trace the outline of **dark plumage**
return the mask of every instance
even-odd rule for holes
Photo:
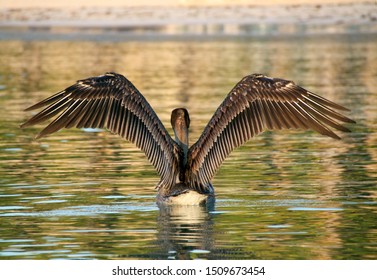
[[[144,152],[159,174],[161,179],[157,187],[159,191],[159,201],[169,203],[192,204],[201,203],[214,194],[211,181],[219,167],[232,150],[265,130],[286,129],[292,128],[311,129],[335,139],[340,139],[331,129],[347,132],[350,131],[338,122],[354,123],[354,121],[335,111],[348,109],[306,90],[287,80],[266,77],[260,74],[255,74],[244,77],[230,92],[216,111],[196,143],[188,148],[188,129],[190,120],[186,109],[178,108],[173,111],[171,121],[175,135],[175,140],[173,140],[149,104],[133,84],[123,76],[115,73],[106,73],[105,75],[82,80],[62,91],[26,109],[31,110],[47,107],[20,126],[24,127],[35,125],[59,114],[61,114],[35,137],[40,138],[64,128],[105,128],[136,144]],[[192,200],[192,193],[196,198]]]

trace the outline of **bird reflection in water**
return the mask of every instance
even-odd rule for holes
[[[200,258],[201,254],[204,258],[208,258],[214,247],[213,229],[214,221],[214,202],[203,205],[159,205],[158,227],[157,246],[167,258],[174,259],[187,259]]]

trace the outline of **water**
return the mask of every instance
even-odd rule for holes
[[[105,41],[28,41],[6,40],[0,42],[0,167],[0,259],[376,259],[376,230],[377,136],[377,44],[374,35],[337,36],[313,37],[221,39],[213,40]],[[108,70],[125,74],[147,98],[170,132],[169,117],[172,109],[181,106],[188,108],[191,114],[191,144],[195,141],[214,111],[232,87],[245,75],[258,72],[289,79],[353,110],[347,114],[358,122],[348,126],[353,133],[341,134],[343,140],[336,141],[312,132],[294,131],[266,132],[232,153],[216,176],[214,182],[217,198],[214,209],[191,207],[160,209],[156,206],[154,185],[160,180],[142,154],[131,144],[102,130],[65,130],[39,141],[32,140],[42,126],[21,130],[18,125],[33,114],[23,109],[82,78],[102,74]]]

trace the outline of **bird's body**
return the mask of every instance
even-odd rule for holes
[[[223,161],[234,148],[238,147],[253,137],[266,130],[286,129],[293,128],[312,129],[324,135],[337,139],[340,139],[330,128],[347,131],[338,121],[350,123],[354,121],[333,110],[348,110],[341,106],[306,90],[287,80],[272,78],[259,74],[255,74],[244,77],[230,92],[216,111],[196,143],[189,147],[189,132],[190,120],[188,112],[184,107],[173,110],[171,118],[175,139],[171,137],[152,108],[143,96],[131,82],[123,76],[115,73],[106,73],[105,75],[82,80],[62,91],[32,106],[26,110],[33,110],[41,107],[48,106],[24,123],[21,127],[33,125],[44,121],[60,113],[58,117],[36,136],[40,138],[64,128],[105,128],[136,144],[146,155],[159,174],[161,179],[157,186],[158,192],[157,201],[166,204],[200,204],[214,198],[214,190],[211,181]]]

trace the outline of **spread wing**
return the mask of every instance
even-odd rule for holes
[[[254,74],[245,77],[233,88],[216,111],[199,139],[190,149],[188,155],[188,167],[186,173],[186,181],[193,188],[198,188],[204,192],[216,172],[224,160],[234,148],[238,147],[253,137],[267,130],[276,130],[293,128],[312,129],[322,134],[336,139],[340,139],[331,129],[348,132],[349,130],[340,124],[338,121],[352,123],[354,121],[333,110],[348,110],[333,102],[321,97],[302,88],[290,81],[276,78],[270,78],[260,74]]]
[[[82,80],[60,92],[26,109],[32,110],[48,106],[20,126],[25,127],[37,124],[58,115],[51,123],[38,134],[36,138],[40,138],[53,133],[63,128],[105,128],[135,144],[144,152],[161,177],[162,183],[166,185],[174,185],[178,171],[178,156],[181,152],[179,147],[172,139],[150,105],[133,84],[123,76],[115,73],[106,73],[105,75]]]

